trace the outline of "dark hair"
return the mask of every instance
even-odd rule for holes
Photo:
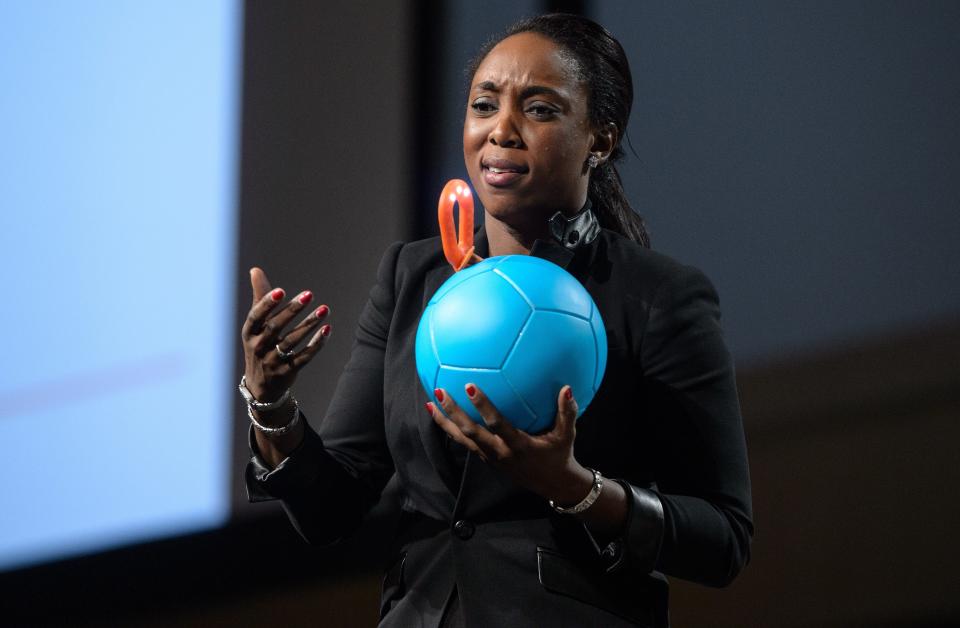
[[[610,123],[615,125],[619,135],[617,144],[608,159],[592,171],[587,193],[601,225],[649,247],[650,241],[644,221],[630,206],[614,163],[625,155],[619,141],[625,134],[633,100],[632,77],[626,55],[621,45],[604,27],[582,16],[562,13],[551,13],[521,20],[511,26],[501,35],[490,40],[484,45],[468,67],[468,77],[472,78],[484,58],[501,41],[513,35],[526,32],[537,33],[551,40],[568,53],[576,68],[578,78],[586,84],[588,93],[588,115],[591,123],[598,129]]]

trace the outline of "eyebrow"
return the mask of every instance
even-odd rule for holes
[[[539,85],[533,85],[523,88],[520,94],[521,99],[525,99],[535,95],[544,94],[552,95],[558,98],[563,98],[562,94],[553,88]],[[500,92],[499,88],[491,81],[484,81],[475,85],[474,89],[478,89],[487,91]]]

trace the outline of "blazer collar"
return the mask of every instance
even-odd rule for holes
[[[559,210],[548,221],[550,232],[553,240],[565,248],[574,251],[583,246],[590,245],[600,232],[599,222],[592,210],[592,204],[588,198],[582,209],[571,218],[566,218]]]

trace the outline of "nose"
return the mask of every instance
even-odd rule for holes
[[[502,147],[516,148],[522,146],[522,139],[512,111],[505,108],[499,111],[493,127],[488,137],[489,143]]]

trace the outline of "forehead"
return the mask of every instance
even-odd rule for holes
[[[520,33],[506,38],[497,44],[480,63],[474,76],[473,85],[485,81],[491,81],[498,85],[514,83],[523,85],[532,84],[546,85],[574,89],[578,83],[575,62],[569,54],[549,38],[535,33]]]

